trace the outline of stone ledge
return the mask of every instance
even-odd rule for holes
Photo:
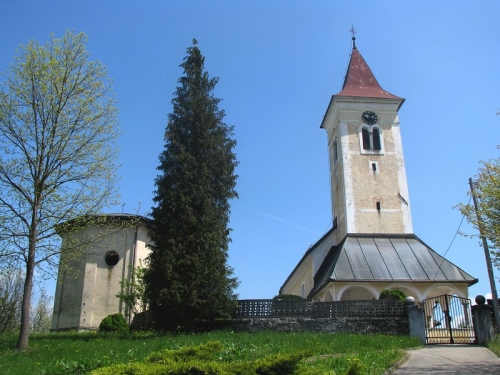
[[[233,320],[233,330],[238,331],[249,331],[270,330],[280,332],[300,332],[304,331],[328,333],[344,332],[345,333],[379,333],[395,335],[401,334],[406,336],[409,332],[408,329],[408,322],[407,318],[322,318],[315,319],[302,317],[292,318],[287,316],[282,318],[240,318]]]

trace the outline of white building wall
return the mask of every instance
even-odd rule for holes
[[[52,330],[71,329],[97,329],[100,323],[107,315],[115,313],[122,313],[129,321],[132,317],[125,305],[115,296],[121,292],[120,280],[131,277],[129,266],[138,265],[140,261],[148,255],[149,251],[146,246],[149,242],[147,235],[147,228],[143,222],[136,226],[92,226],[81,229],[74,234],[74,240],[70,240],[67,236],[63,235],[63,253],[58,282],[56,289],[52,326]],[[81,244],[82,255],[78,259],[71,262],[69,273],[63,270],[65,248],[71,243]],[[117,265],[109,266],[106,262],[106,255],[110,250],[118,253],[119,259]],[[96,239],[88,244],[90,238]]]
[[[301,295],[302,291],[302,285],[304,285],[306,297],[309,294],[314,286],[314,277],[331,248],[338,243],[337,232],[336,230],[329,232],[326,236],[316,243],[314,249],[310,250],[308,254],[303,259],[294,272],[281,288],[281,294],[288,294]]]
[[[339,154],[338,160],[334,161],[334,153],[330,150],[331,181],[332,191],[332,215],[337,218],[339,237],[343,238],[348,233],[412,233],[411,215],[399,123],[397,111],[400,100],[387,100],[364,98],[336,98],[332,102],[328,110],[323,123],[328,135],[329,146],[336,138]],[[361,128],[366,126],[361,119],[361,114],[367,110],[374,111],[378,116],[378,122],[374,125],[380,130],[382,150],[378,151],[363,150],[360,135]],[[376,173],[372,169],[372,163],[377,166]],[[379,201],[381,209],[376,208]]]

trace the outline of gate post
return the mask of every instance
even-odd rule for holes
[[[424,345],[426,343],[425,324],[425,315],[423,309],[420,308],[420,305],[415,304],[415,299],[412,297],[406,297],[406,304],[408,317],[409,333],[410,336],[419,338]]]
[[[486,300],[484,296],[479,295],[474,299],[478,305],[472,306],[472,315],[474,330],[475,331],[476,343],[481,345],[485,345],[492,339],[494,335],[494,331],[492,319],[491,314],[491,310],[489,306],[485,304]]]
[[[452,321],[450,313],[450,303],[449,298],[448,296],[444,296],[445,306],[445,310],[442,311],[445,315],[445,320],[446,328],[448,329],[450,337],[450,342],[451,344],[455,343],[454,340],[453,336]]]

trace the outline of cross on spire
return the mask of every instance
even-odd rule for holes
[[[352,25],[349,31],[350,31],[352,35],[353,49],[356,49],[355,40],[357,39],[355,38],[356,30],[355,31],[354,26]]]

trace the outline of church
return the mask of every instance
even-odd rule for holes
[[[341,92],[332,96],[320,127],[326,130],[329,153],[333,226],[325,235],[307,250],[280,289],[280,294],[292,294],[318,301],[365,300],[378,299],[381,292],[386,289],[399,289],[418,302],[431,297],[447,294],[468,297],[468,287],[479,281],[438,254],[413,233],[411,212],[398,113],[405,99],[392,94],[382,88],[356,46],[354,35],[352,41],[352,51]]]

